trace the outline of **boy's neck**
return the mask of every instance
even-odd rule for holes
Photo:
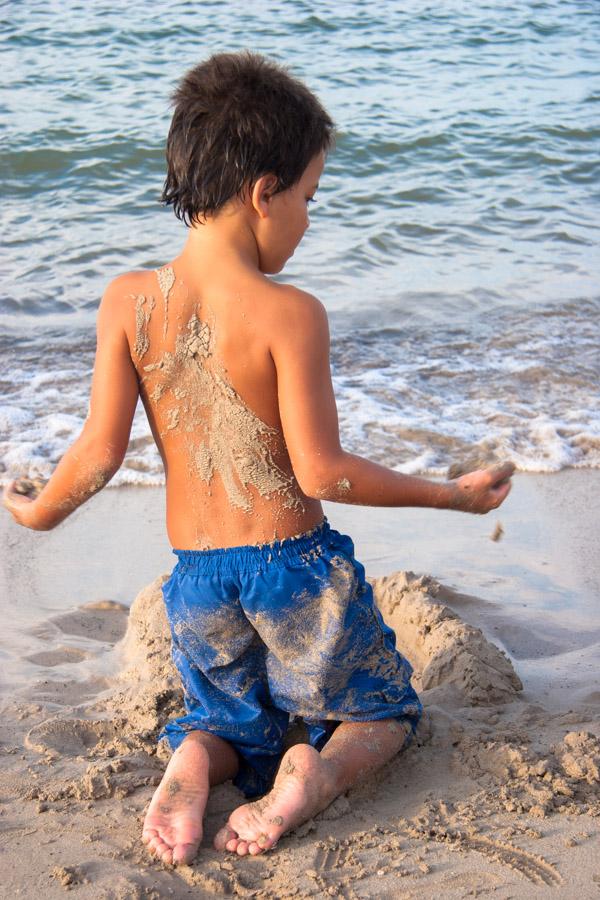
[[[243,212],[239,209],[232,212],[225,210],[189,228],[187,242],[177,260],[190,274],[201,271],[204,275],[217,264],[219,270],[235,268],[246,271],[259,272],[259,251],[254,233]]]

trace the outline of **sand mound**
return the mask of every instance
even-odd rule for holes
[[[121,670],[115,681],[116,691],[93,707],[94,718],[69,719],[60,717],[41,723],[31,730],[27,738],[28,748],[44,753],[100,758],[141,752],[155,756],[157,735],[166,722],[183,711],[183,697],[178,674],[171,660],[171,640],[162,597],[162,586],[167,576],[160,576],[140,592],[131,607],[125,635],[116,649]],[[514,698],[522,686],[508,658],[484,637],[480,630],[466,624],[435,596],[440,586],[425,577],[417,578],[409,573],[397,573],[373,582],[375,596],[384,616],[396,633],[399,649],[415,667],[413,681],[418,691],[425,694],[426,705],[443,701],[446,708],[502,703]]]
[[[512,699],[522,686],[508,658],[497,648],[486,640],[481,631],[466,624],[446,606],[435,599],[438,584],[403,572],[374,581],[375,597],[387,621],[396,632],[399,648],[415,667],[414,681],[418,690],[423,691],[450,685],[459,702],[465,705],[498,703]],[[171,661],[171,643],[161,589],[167,576],[161,576],[140,592],[131,607],[126,634],[120,646],[124,668],[119,677],[119,690],[110,704],[127,732],[136,731],[140,739],[153,741],[163,724],[182,707],[182,695],[178,675]]]
[[[397,573],[373,582],[375,598],[386,620],[396,632],[399,650],[411,661],[415,669],[413,681],[419,692],[450,687],[457,704],[466,706],[499,703],[513,699],[522,686],[508,658],[484,637],[480,630],[466,624],[445,605],[434,598],[440,586],[430,578],[417,578],[409,573]],[[171,660],[171,643],[161,590],[167,576],[161,576],[140,592],[131,607],[126,634],[120,646],[124,668],[119,677],[120,689],[111,703],[116,714],[123,717],[123,727],[129,731],[136,729],[139,737],[153,741],[163,724],[182,707],[182,694],[178,676]]]
[[[414,667],[413,684],[419,693],[444,688],[446,695],[453,694],[456,703],[467,706],[488,705],[509,702],[522,688],[522,684],[507,656],[498,648],[486,639],[481,630],[465,623],[447,606],[436,598],[441,585],[426,576],[416,577],[411,573],[399,572],[373,581],[375,599],[386,621],[396,632],[398,650],[406,656]]]
[[[117,678],[117,690],[108,704],[109,711],[129,740],[133,739],[137,747],[153,754],[156,750],[156,736],[164,724],[173,717],[183,713],[183,694],[179,676],[171,660],[171,637],[165,613],[162,592],[162,586],[168,575],[158,577],[138,594],[131,607],[125,636],[117,648],[123,668]]]

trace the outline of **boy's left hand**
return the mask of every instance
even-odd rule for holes
[[[490,468],[474,471],[457,478],[451,483],[455,485],[456,494],[453,508],[463,511],[478,514],[484,514],[499,507],[507,497],[511,489],[511,477],[516,469],[513,463],[505,463]]]

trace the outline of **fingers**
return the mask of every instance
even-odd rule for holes
[[[8,509],[20,507],[23,507],[33,502],[32,498],[17,491],[16,488],[17,482],[13,480],[7,485],[5,487],[3,491],[3,503]]]
[[[511,462],[506,462],[495,466],[488,471],[492,479],[492,486],[496,487],[505,482],[507,482],[511,478],[515,471],[515,465]]]
[[[15,490],[15,486],[16,482],[13,480],[4,486],[2,496],[3,500],[3,504],[8,507],[12,497],[17,496]]]
[[[510,492],[512,488],[512,483],[509,481],[503,481],[496,487],[492,489],[494,496],[495,500],[493,508],[498,508],[504,501]]]

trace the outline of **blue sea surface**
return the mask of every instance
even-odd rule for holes
[[[284,63],[317,93],[337,122],[337,147],[328,160],[310,230],[282,277],[320,296],[332,319],[332,363],[345,447],[405,471],[440,472],[455,457],[476,449],[496,450],[530,472],[600,466],[600,254],[598,250],[600,182],[600,3],[571,0],[548,2],[344,2],[174,2],[163,8],[134,0],[124,8],[102,2],[29,2],[0,6],[3,77],[0,158],[3,227],[0,306],[0,477],[27,471],[48,474],[84,422],[93,359],[95,310],[107,281],[123,271],[157,266],[179,253],[186,230],[159,201],[164,174],[164,147],[173,88],[186,69],[216,51],[249,48]],[[138,412],[120,482],[161,483],[163,470],[142,412]]]

